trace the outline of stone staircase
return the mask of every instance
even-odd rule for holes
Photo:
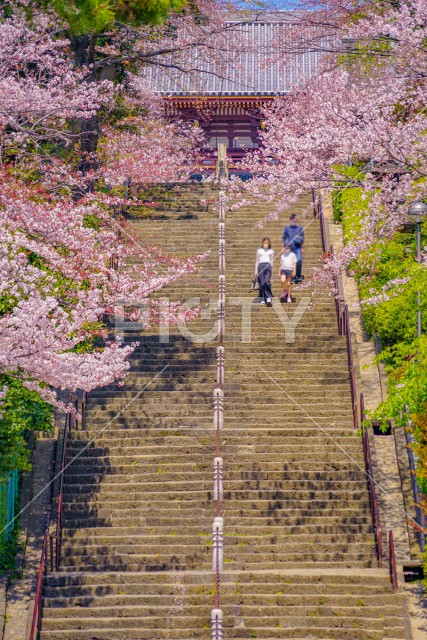
[[[271,638],[358,640],[402,640],[411,638],[405,625],[406,607],[403,595],[392,591],[386,570],[378,569],[364,472],[361,438],[354,436],[345,338],[338,336],[333,297],[319,293],[298,323],[294,342],[285,342],[285,330],[307,291],[296,292],[296,304],[279,306],[278,266],[273,273],[275,308],[254,304],[244,308],[229,298],[241,297],[244,303],[257,300],[249,290],[256,249],[263,231],[271,236],[274,248],[279,249],[281,232],[290,212],[260,232],[253,227],[272,205],[264,204],[226,214],[226,271],[227,293],[225,349],[225,419],[221,449],[224,460],[224,570],[221,577],[221,607],[224,612],[224,638]],[[212,392],[215,386],[217,339],[188,341],[172,326],[169,344],[160,343],[155,329],[142,333],[129,331],[125,341],[139,339],[124,387],[106,387],[89,395],[86,432],[75,433],[70,442],[64,492],[65,507],[61,572],[49,574],[45,582],[42,640],[210,639],[210,611],[214,605],[215,584],[212,571],[213,461],[215,453]],[[212,249],[199,271],[160,293],[182,301],[199,296],[203,309],[211,297],[216,307],[218,279],[217,217],[211,206],[199,205],[201,197],[214,198],[215,193],[197,185],[165,196],[154,218],[130,223],[142,239],[154,239],[171,252],[184,255]],[[315,220],[306,228],[305,275],[320,261],[321,247],[319,224]],[[187,329],[197,336],[209,333],[216,312],[188,323]],[[309,197],[293,207],[299,212],[310,207]]]

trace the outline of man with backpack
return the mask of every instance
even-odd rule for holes
[[[297,283],[302,281],[301,272],[302,274],[302,256],[304,249],[304,230],[302,226],[298,225],[298,221],[296,213],[290,216],[290,224],[284,228],[282,239],[282,252],[287,245],[295,255],[297,260],[296,269],[296,275],[293,281]]]

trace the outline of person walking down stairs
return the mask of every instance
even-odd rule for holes
[[[296,256],[297,260],[296,271],[296,277],[294,278],[294,282],[301,283],[302,271],[302,255],[304,251],[304,230],[302,226],[298,225],[298,221],[297,214],[292,214],[290,217],[290,224],[284,228],[282,238],[282,254],[286,246],[289,246],[291,250]]]
[[[265,304],[270,307],[272,303],[272,294],[271,283],[272,267],[274,259],[274,251],[272,248],[270,239],[265,236],[262,240],[261,246],[256,252],[255,275],[258,279],[259,285],[259,296],[261,299],[261,304]]]
[[[283,252],[280,257],[280,262],[279,277],[282,283],[282,289],[281,302],[285,302],[292,303],[291,292],[291,283],[293,278],[295,278],[296,274],[297,256],[290,249],[290,245],[284,246]]]

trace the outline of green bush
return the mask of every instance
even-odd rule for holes
[[[28,390],[21,381],[9,376],[0,376],[0,388],[7,387],[7,396],[1,401],[0,408],[1,417],[0,422],[0,475],[4,475],[15,469],[22,471],[29,469],[29,452],[25,437],[26,431],[50,431],[53,427],[53,407],[40,398],[35,391]]]
[[[358,285],[364,323],[369,334],[380,338],[383,349],[377,360],[384,362],[388,378],[388,398],[368,417],[380,420],[384,425],[390,417],[403,426],[407,423],[407,416],[401,412],[406,405],[414,422],[415,448],[419,458],[419,467],[417,471],[417,481],[422,491],[427,491],[427,362],[427,269],[415,261],[416,251],[415,234],[397,233],[387,241],[380,239],[366,251],[361,253],[351,267]],[[356,238],[369,204],[369,197],[364,197],[360,186],[341,187],[333,215],[342,221],[344,239],[346,243]],[[421,290],[421,308],[423,324],[423,335],[417,339],[417,292]],[[363,301],[380,295],[382,302],[370,304]],[[397,279],[408,279],[408,282],[395,285],[390,287],[388,283]],[[427,223],[422,223],[423,245],[427,236]]]
[[[349,166],[341,165],[335,167],[335,183],[336,189],[333,195],[333,213],[335,222],[342,222],[344,227],[348,224],[352,224],[351,219],[355,222],[359,216],[359,210],[365,212],[369,203],[369,198],[365,199],[359,183],[364,174],[363,168],[357,165]]]

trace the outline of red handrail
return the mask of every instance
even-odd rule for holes
[[[348,304],[346,304],[344,311],[344,326],[347,345],[350,379],[351,393],[354,427],[357,430],[359,427],[358,413],[357,400],[357,394],[355,376],[353,356],[352,348],[351,335],[351,331],[349,317]]]
[[[60,567],[61,555],[63,504],[63,496],[64,474],[66,463],[66,459],[68,439],[68,434],[72,429],[74,420],[74,428],[77,428],[78,422],[77,413],[74,415],[67,413],[65,418],[64,429],[64,433],[61,458],[61,467],[59,476],[60,480],[59,484],[55,535],[50,534],[51,513],[50,508],[47,515],[47,521],[42,544],[42,550],[38,573],[34,607],[29,640],[36,640],[41,630],[41,626],[43,613],[43,576],[47,574],[48,570],[48,556],[50,550],[50,569],[58,571]],[[83,397],[81,405],[82,417],[82,430],[84,427],[85,412],[87,399],[87,393],[83,391]],[[78,411],[78,399],[75,400],[76,411]],[[70,393],[69,404],[73,400]],[[54,550],[54,540],[56,549]]]
[[[81,410],[81,429],[84,431],[86,427],[86,422],[85,417],[86,411],[87,397],[87,393],[85,390],[82,395]]]
[[[371,453],[368,430],[364,428],[363,435],[363,443],[365,463],[365,467],[367,476],[370,501],[371,512],[376,540],[377,558],[378,566],[382,568],[382,531],[379,516],[379,512],[375,484],[373,477],[373,469]]]
[[[64,437],[62,441],[61,468],[59,474],[58,502],[56,514],[56,531],[55,535],[56,541],[55,570],[58,571],[61,565],[62,527],[62,525],[64,502],[63,496],[64,490],[64,473],[67,460],[68,435],[73,429],[73,424],[76,431],[78,428],[78,414],[79,402],[77,397],[75,403],[76,414],[67,413],[65,417],[64,432]],[[72,397],[70,393],[69,402],[70,404],[72,401]],[[83,423],[83,412],[82,414],[82,425]],[[82,413],[83,411],[83,403],[82,405]]]
[[[327,246],[327,237],[325,223],[322,198],[321,193],[317,194],[313,189],[313,196],[314,216],[319,218],[320,224],[321,235],[322,243],[322,249],[324,256],[330,251],[330,247]]]
[[[363,440],[364,438],[365,465],[368,477],[368,481],[370,494],[371,511],[373,520],[376,537],[378,564],[380,568],[382,565],[382,532],[379,519],[379,513],[375,485],[373,478],[373,470],[370,447],[368,431],[364,428]],[[393,532],[391,529],[388,533],[388,564],[390,579],[393,589],[398,589],[398,582]],[[364,396],[362,392],[360,395],[360,408],[362,421],[366,419],[364,400]]]
[[[60,478],[59,484],[57,508],[56,529],[56,545],[55,568],[57,572],[60,568],[61,554],[62,530],[63,504],[63,495],[64,473],[66,463],[66,459],[68,439],[68,433],[72,427],[72,417],[70,413],[67,413],[65,419],[63,440],[62,444],[61,465],[59,478]]]
[[[41,630],[41,626],[43,610],[43,602],[42,598],[43,586],[43,578],[47,571],[48,566],[47,563],[48,541],[49,537],[50,517],[50,509],[47,515],[47,519],[45,531],[43,538],[41,558],[37,578],[37,582],[34,606],[29,640],[36,640]]]
[[[313,217],[316,218],[317,216],[317,204],[316,193],[315,189],[311,189],[312,193],[313,211]]]
[[[62,446],[61,465],[59,476],[60,479],[59,484],[57,508],[56,529],[55,537],[56,541],[55,568],[57,571],[60,569],[61,559],[62,533],[63,521],[63,497],[64,475],[66,465],[66,461],[68,441],[68,437],[70,432],[78,429],[78,398],[75,399],[75,407],[76,411],[75,416],[67,412],[64,427],[64,433]],[[85,430],[85,415],[87,399],[87,393],[83,392],[81,407],[81,428]],[[69,403],[72,399],[70,393]]]
[[[396,564],[396,559],[394,543],[393,532],[392,530],[389,531],[388,544],[389,566],[390,579],[393,589],[398,589],[398,580]]]
[[[354,428],[358,429],[359,425],[357,393],[352,349],[351,332],[348,304],[342,310],[341,297],[336,295],[335,300],[339,335],[346,335],[351,392]],[[365,466],[368,482],[371,513],[373,522],[376,544],[378,566],[382,567],[382,534],[374,479],[371,452],[368,431],[364,428],[363,435],[363,443]],[[315,190],[312,190],[314,212],[314,216],[319,218],[321,231],[323,252],[325,256],[327,251],[326,242],[326,234],[321,195],[317,199]],[[395,574],[395,558],[392,531],[391,536],[391,545],[389,542],[389,562],[394,566],[392,578],[393,585],[397,583],[397,574]],[[362,422],[366,417],[363,392],[360,396],[360,417]],[[340,277],[334,274],[334,286],[336,292],[340,290]],[[334,247],[330,246],[330,255],[334,254]]]
[[[364,398],[364,394],[362,391],[360,394],[360,418],[362,423],[366,418],[366,415]]]

